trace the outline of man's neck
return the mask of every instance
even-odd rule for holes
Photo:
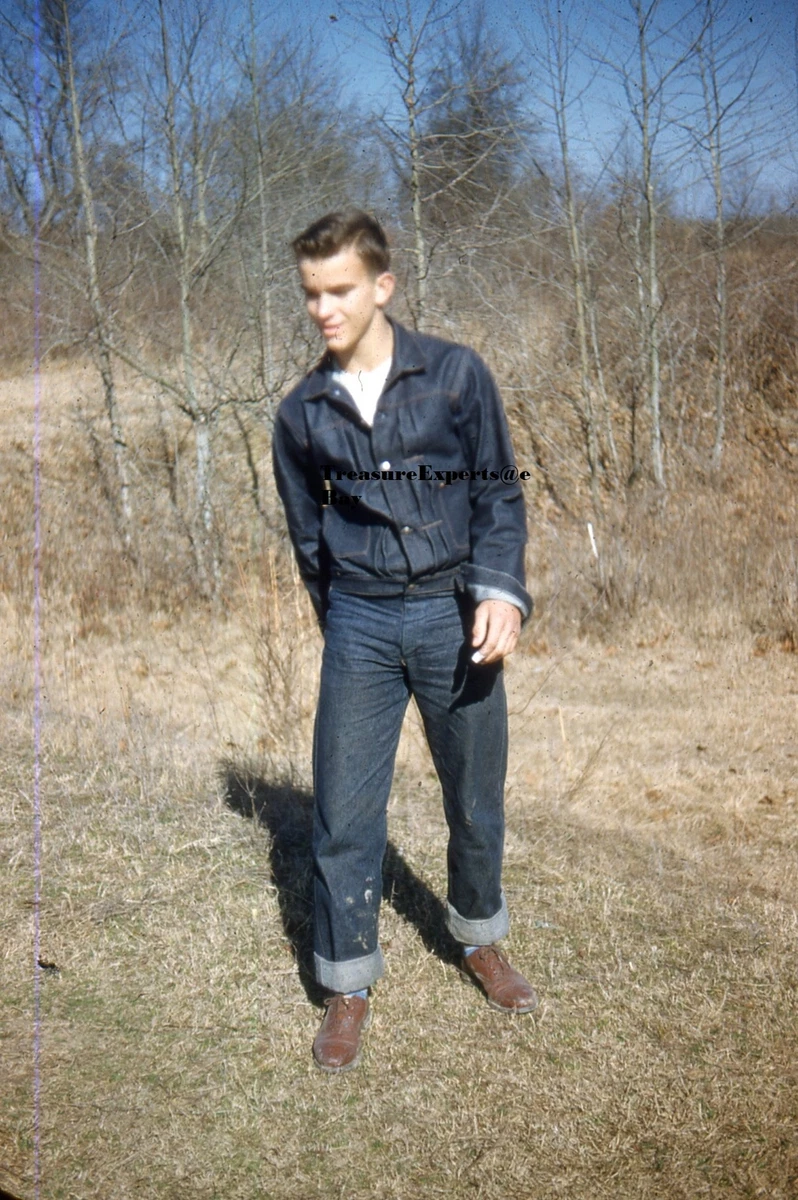
[[[341,370],[352,373],[374,370],[392,356],[394,340],[393,327],[383,312],[379,311],[368,330],[348,355],[333,354],[336,364]]]

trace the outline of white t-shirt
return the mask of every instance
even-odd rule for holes
[[[348,372],[339,369],[334,371],[332,377],[334,381],[344,386],[352,397],[363,419],[369,426],[373,425],[374,417],[378,401],[384,387],[390,369],[392,358],[388,357],[374,369],[367,371]]]

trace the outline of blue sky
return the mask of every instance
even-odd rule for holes
[[[741,45],[759,48],[760,60],[750,94],[759,93],[757,119],[745,145],[748,157],[752,148],[760,158],[757,186],[762,197],[772,194],[778,203],[798,190],[798,91],[796,37],[796,0],[728,0],[723,28],[740,36]],[[395,110],[398,100],[389,69],[373,38],[333,0],[282,0],[271,11],[277,23],[307,33],[326,55],[346,97],[370,106],[386,104]],[[619,125],[628,117],[622,88],[607,70],[593,78],[580,108],[571,114],[573,149],[585,171],[593,176],[607,163],[609,148],[617,142]],[[604,4],[583,0],[563,0],[562,11],[583,27],[584,42],[600,49],[609,46],[610,55],[618,59],[631,51],[628,0],[609,0]],[[486,2],[487,21],[511,48],[521,51],[523,37],[533,44],[539,43],[541,33],[534,14],[534,4]],[[659,24],[675,27],[676,35],[686,34],[691,0],[661,0]],[[576,56],[572,73],[576,90],[595,72],[586,56]],[[689,169],[684,167],[676,186],[700,204],[701,189],[687,189]],[[426,9],[426,0],[413,1],[416,12]],[[543,112],[530,94],[530,108],[534,112]],[[659,148],[671,150],[663,138]],[[534,76],[530,83],[530,93],[535,90]]]
[[[798,47],[796,43],[797,0],[726,0],[723,31],[739,35],[741,45],[759,49],[760,57],[750,94],[758,97],[756,118],[736,132],[743,135],[742,151],[749,167],[736,166],[730,144],[728,186],[742,196],[753,181],[759,204],[772,198],[778,206],[798,197]],[[573,57],[572,77],[575,91],[585,88],[582,101],[569,115],[572,153],[585,178],[608,182],[620,164],[612,157],[623,123],[630,123],[623,89],[610,69],[598,70],[588,51],[604,51],[617,61],[634,52],[629,0],[561,0],[561,10],[582,33],[584,50]],[[372,111],[384,107],[395,114],[401,111],[401,102],[385,56],[375,38],[335,0],[277,0],[270,5],[254,0],[256,14],[267,37],[269,29],[290,31],[312,41],[322,53],[331,81],[340,85],[342,97]],[[522,70],[528,71],[528,108],[533,117],[545,121],[538,140],[539,155],[547,165],[556,161],[554,144],[545,129],[546,112],[535,92],[546,89],[539,71],[531,61],[531,52],[542,43],[535,1],[484,0],[488,24],[518,57]],[[657,147],[669,168],[662,173],[678,205],[692,212],[706,207],[710,198],[706,185],[700,182],[701,162],[697,155],[676,161],[684,149],[673,134],[663,134]],[[686,36],[694,0],[660,0],[659,25],[674,26],[675,36]],[[109,15],[154,6],[154,0],[94,0]],[[236,21],[245,19],[248,0],[215,0]],[[685,107],[689,95],[672,89],[668,105]],[[417,14],[427,9],[429,0],[410,0]],[[0,0],[0,12],[12,9],[19,0]],[[461,9],[466,12],[477,0],[461,0]],[[635,156],[633,129],[628,151]],[[752,176],[750,165],[756,159],[756,171]],[[176,8],[180,0],[166,0]]]

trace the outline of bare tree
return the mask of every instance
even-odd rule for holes
[[[126,549],[130,551],[133,544],[133,516],[128,448],[120,414],[112,358],[108,315],[102,294],[98,261],[98,223],[87,158],[87,150],[84,137],[81,99],[78,92],[71,11],[77,6],[73,0],[50,0],[44,12],[47,41],[59,71],[64,74],[69,106],[69,127],[73,166],[83,218],[87,293],[93,321],[99,370],[111,437],[118,493],[122,535]]]
[[[647,341],[649,374],[648,380],[651,427],[651,463],[655,482],[663,488],[665,484],[662,447],[660,404],[660,331],[661,303],[658,261],[658,209],[656,200],[652,133],[652,105],[656,98],[656,84],[653,89],[649,76],[649,26],[657,2],[646,7],[638,0],[631,0],[636,21],[639,58],[639,100],[632,91],[631,86],[627,86],[627,96],[640,130],[642,183],[646,217],[647,258],[645,280],[645,303],[648,313]],[[627,76],[627,85],[631,83]]]
[[[172,38],[163,0],[158,0],[158,11],[163,91],[163,117],[161,129],[167,154],[172,215],[177,237],[177,263],[182,361],[181,406],[194,424],[196,499],[198,522],[196,535],[197,563],[206,594],[214,593],[218,584],[218,561],[213,542],[213,519],[211,499],[212,433],[216,415],[213,398],[209,404],[199,395],[191,302],[195,283],[201,280],[209,247],[209,235],[206,202],[210,150],[201,135],[202,116],[199,111],[195,87],[201,37],[209,12],[203,7],[190,16],[184,6],[181,11],[178,73],[174,72]],[[185,147],[192,159],[194,191],[187,179],[178,121],[178,102],[185,98],[188,110],[188,127],[184,134]]]
[[[511,57],[488,22],[485,6],[481,2],[467,13],[459,12],[449,35],[442,43],[427,89],[430,105],[421,126],[425,142],[426,206],[428,223],[442,241],[458,251],[486,238],[496,244],[520,214],[512,211],[511,201],[528,165],[526,155],[535,127],[524,106],[526,80],[517,57]]]
[[[167,230],[151,222],[152,234],[176,276],[180,347],[179,371],[172,371],[170,351],[165,354],[166,363],[157,362],[137,350],[135,332],[115,329],[113,352],[170,396],[191,422],[194,438],[195,518],[191,524],[195,561],[202,591],[208,597],[217,595],[221,576],[212,504],[213,436],[221,407],[231,399],[208,357],[203,360],[198,348],[195,309],[207,288],[210,271],[227,247],[241,204],[228,188],[214,189],[224,126],[224,105],[233,103],[227,88],[225,51],[229,48],[223,19],[218,17],[212,2],[169,6],[158,0],[150,72],[145,94],[149,96],[149,132],[152,169],[166,180]]]
[[[258,269],[255,274],[253,294],[253,306],[258,342],[258,371],[261,386],[268,394],[274,382],[274,351],[272,285],[273,281],[270,245],[270,223],[267,152],[267,140],[259,75],[259,62],[254,5],[254,0],[248,0],[249,36],[243,66],[249,89],[255,149],[256,179],[256,202],[258,218]]]
[[[409,256],[412,268],[411,315],[417,327],[424,324],[430,312],[430,266],[434,256],[440,264],[439,279],[446,274],[446,254],[461,283],[465,265],[477,291],[484,286],[480,275],[509,231],[519,234],[521,197],[526,182],[522,168],[531,128],[522,111],[522,80],[517,64],[490,25],[484,4],[464,5],[463,0],[430,0],[421,8],[410,0],[384,0],[379,4],[351,4],[348,9],[388,59],[396,84],[395,98],[386,104],[379,123],[380,135],[399,184],[403,215],[409,226]]]
[[[112,351],[172,402],[189,424],[193,449],[193,497],[183,518],[183,493],[173,464],[165,461],[173,507],[190,542],[200,588],[209,599],[218,596],[221,580],[221,513],[213,501],[221,435],[227,415],[243,448],[255,510],[262,519],[266,515],[253,440],[253,422],[269,419],[277,398],[284,389],[303,335],[295,312],[280,339],[274,328],[296,304],[288,242],[298,223],[315,213],[320,203],[339,203],[346,176],[356,186],[337,127],[335,100],[321,87],[319,63],[291,37],[261,37],[253,5],[242,21],[212,0],[156,1],[145,29],[148,50],[141,73],[137,103],[143,118],[143,153],[152,211],[145,224],[151,245],[135,266],[138,294],[160,299],[149,314],[140,311],[114,325]]]
[[[635,218],[634,242],[638,256],[638,275],[646,368],[646,404],[649,421],[649,459],[653,479],[660,488],[665,488],[661,403],[662,392],[661,355],[663,300],[660,261],[660,191],[663,163],[656,158],[656,147],[664,132],[671,135],[677,127],[679,114],[673,108],[671,92],[696,52],[701,30],[685,42],[677,36],[700,6],[695,3],[687,13],[680,13],[670,25],[659,23],[661,0],[629,0],[632,49],[626,57],[612,59],[605,53],[597,56],[621,82],[638,141],[640,218]],[[672,169],[681,151],[671,146],[670,160]]]
[[[85,0],[42,0],[37,16],[24,1],[1,17],[9,38],[0,57],[0,86],[4,94],[2,113],[17,135],[15,155],[13,140],[0,132],[0,153],[8,187],[23,227],[32,234],[31,189],[39,190],[38,238],[49,239],[67,250],[67,262],[60,275],[84,293],[91,317],[92,341],[102,385],[104,404],[111,436],[115,483],[112,490],[114,513],[126,552],[132,552],[134,531],[129,454],[119,407],[110,347],[108,307],[103,293],[98,253],[99,229],[91,172],[91,152],[87,137],[87,125],[97,126],[108,111],[110,101],[108,83],[119,64],[118,48],[123,32],[98,26],[98,12]],[[48,98],[31,103],[33,84],[29,71],[35,49],[45,70],[39,72],[46,85],[40,90]],[[41,131],[30,165],[23,160],[30,144],[35,109]],[[76,267],[65,225],[80,238],[84,252]],[[76,41],[76,24],[82,32]],[[23,69],[27,50],[28,70]]]
[[[428,277],[431,252],[427,231],[425,205],[430,189],[427,182],[428,159],[425,126],[450,96],[446,89],[431,96],[429,86],[437,58],[453,17],[460,7],[462,0],[445,3],[440,0],[429,0],[421,10],[410,0],[382,0],[377,4],[353,2],[345,9],[371,36],[388,60],[397,83],[401,104],[401,115],[383,112],[380,119],[381,135],[398,177],[407,190],[412,234],[413,295],[410,305],[415,326],[422,327],[428,304]]]
[[[617,471],[617,456],[600,365],[600,354],[595,312],[591,323],[589,311],[590,293],[588,260],[574,181],[569,126],[569,118],[574,105],[578,104],[588,83],[575,94],[570,85],[570,70],[575,49],[572,32],[561,6],[550,0],[539,0],[537,10],[545,38],[540,41],[524,32],[524,43],[548,89],[538,99],[550,112],[559,153],[559,172],[552,176],[552,184],[559,198],[566,229],[579,367],[579,395],[570,397],[583,430],[594,508],[598,503],[598,477],[601,459],[599,426],[594,403],[593,368],[598,369],[607,443],[614,466]]]
[[[0,154],[11,227],[32,235],[35,222],[40,237],[45,238],[53,225],[66,214],[74,212],[74,192],[70,170],[66,117],[68,102],[65,77],[58,71],[40,70],[38,94],[35,88],[33,74],[36,15],[29,0],[17,0],[0,13],[0,143]]]
[[[340,204],[343,196],[359,194],[364,179],[349,148],[363,131],[354,117],[344,123],[335,89],[326,80],[317,53],[294,35],[270,36],[269,28],[256,20],[254,2],[249,0],[247,29],[241,36],[235,59],[245,84],[239,105],[230,114],[227,134],[229,149],[223,165],[237,183],[242,207],[236,223],[235,242],[244,311],[242,317],[254,334],[254,345],[247,344],[247,353],[253,353],[251,378],[244,381],[243,393],[264,404],[270,413],[285,384],[291,356],[278,351],[277,320],[288,321],[286,308],[294,303],[294,271],[287,244],[293,234],[322,207]]]
[[[309,340],[302,310],[298,309],[294,262],[288,245],[293,235],[322,209],[338,207],[349,197],[365,204],[369,172],[362,169],[353,150],[364,131],[362,121],[353,113],[343,114],[335,85],[329,81],[314,47],[293,34],[275,34],[269,21],[257,20],[253,0],[249,0],[247,24],[237,41],[235,56],[244,87],[227,121],[227,149],[221,161],[241,200],[232,240],[235,267],[229,281],[236,291],[240,307],[234,340],[241,345],[240,364],[231,385],[233,419],[244,449],[254,509],[267,522],[274,514],[263,486],[253,436],[257,424],[264,423],[270,431],[275,410],[292,374],[304,369],[317,344]]]
[[[424,78],[425,58],[429,50],[429,43],[438,39],[458,5],[442,6],[438,0],[432,0],[417,19],[410,0],[404,0],[404,5],[397,2],[383,3],[379,10],[382,38],[394,73],[400,87],[405,121],[403,130],[397,123],[384,119],[383,124],[394,160],[407,181],[412,219],[415,296],[414,320],[417,326],[423,325],[426,311],[429,256],[423,208],[425,163],[423,125],[424,118],[429,115],[429,105],[424,94]],[[444,98],[439,95],[434,103],[440,104]]]
[[[711,459],[712,470],[719,472],[722,462],[726,429],[726,388],[728,369],[728,269],[726,171],[740,161],[741,154],[750,169],[756,143],[763,131],[756,112],[762,97],[757,95],[756,76],[763,49],[762,38],[740,40],[736,19],[725,33],[720,28],[720,23],[727,14],[726,0],[705,0],[701,34],[698,42],[696,68],[700,82],[703,105],[703,129],[697,120],[689,130],[706,157],[713,201],[713,243],[715,320],[714,393],[715,427]]]

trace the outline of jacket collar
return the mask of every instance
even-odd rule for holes
[[[426,371],[427,366],[427,357],[417,335],[392,318],[387,316],[395,335],[392,362],[386,382],[386,388],[402,375]],[[327,351],[306,377],[304,400],[317,400],[329,392],[332,372],[337,368],[332,352]]]

